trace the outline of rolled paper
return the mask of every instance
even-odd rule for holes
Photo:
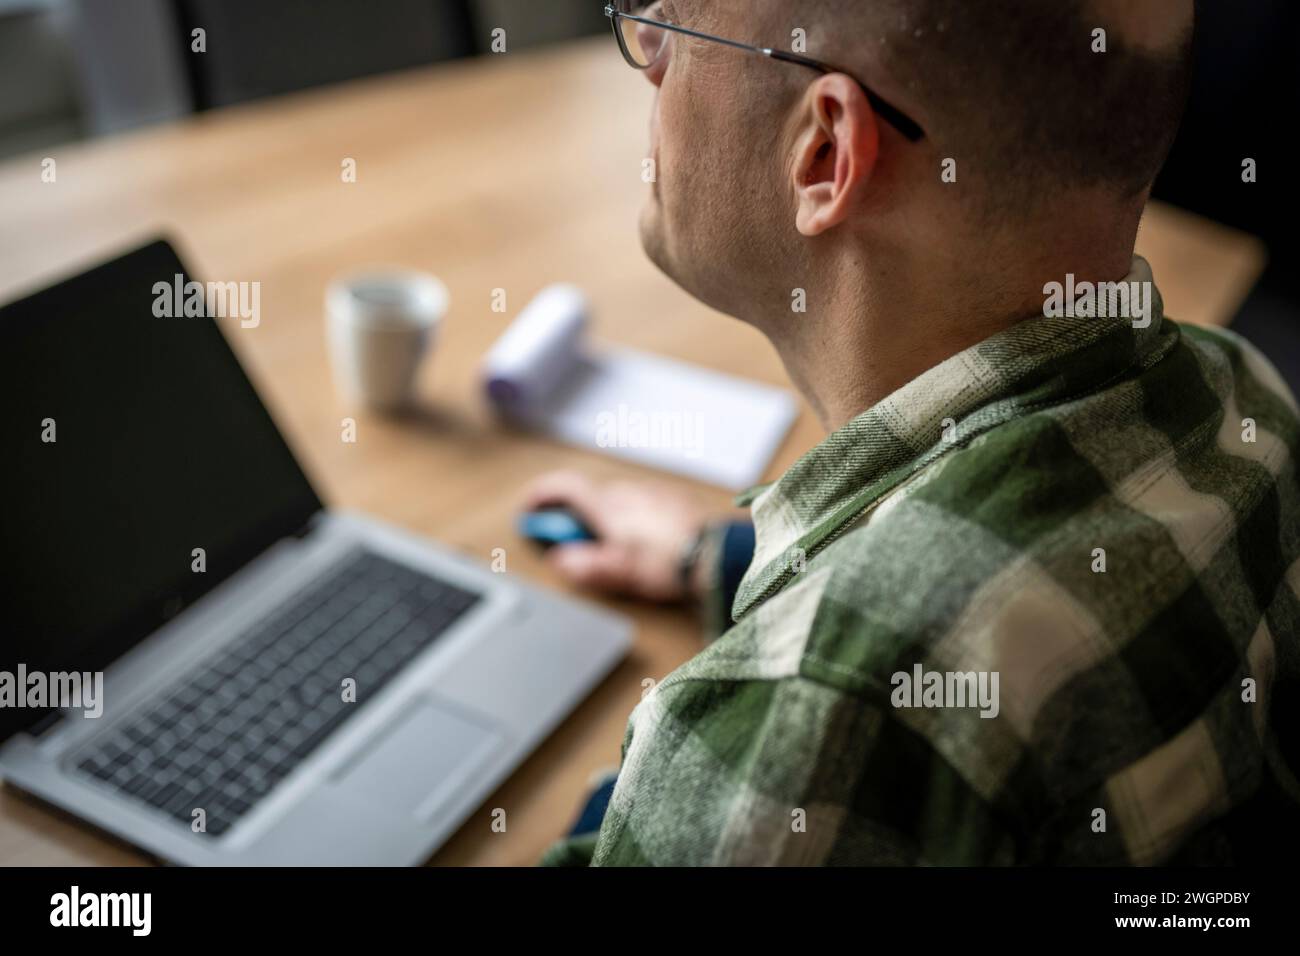
[[[580,358],[589,311],[588,299],[578,287],[567,284],[557,284],[545,288],[525,308],[485,357],[482,369],[482,376],[486,393],[493,405],[506,413],[518,413],[538,404],[569,376]]]

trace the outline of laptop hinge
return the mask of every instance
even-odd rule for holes
[[[291,536],[300,540],[307,538],[319,525],[320,520],[324,513],[323,511],[317,511],[298,529]]]
[[[25,733],[34,738],[40,738],[62,724],[65,714],[59,710],[51,710],[27,729]]]

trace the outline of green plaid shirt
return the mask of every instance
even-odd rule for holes
[[[1296,770],[1300,618],[1300,429],[1295,401],[1266,359],[1236,335],[1166,321],[1156,293],[1150,326],[1114,318],[1035,318],[1022,322],[930,370],[830,436],[773,485],[750,493],[757,551],[732,608],[733,626],[646,696],[630,715],[619,778],[598,836],[559,845],[547,861],[601,864],[1086,864],[1242,861],[1275,848],[1300,807]],[[997,708],[971,706],[978,678],[997,689]],[[1148,265],[1137,258],[1130,281],[1151,281]]]

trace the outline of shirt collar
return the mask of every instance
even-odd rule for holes
[[[1122,316],[1063,315],[1031,317],[941,362],[854,418],[797,461],[776,483],[751,489],[736,500],[751,505],[756,534],[755,556],[739,588],[732,613],[735,620],[781,586],[815,550],[859,518],[912,475],[991,428],[1022,414],[1027,406],[1048,403],[1095,389],[1129,368],[1151,363],[1168,348],[1177,330],[1163,320],[1163,305],[1147,262],[1137,256],[1124,283],[1146,298],[1150,310],[1140,320]],[[1072,281],[1061,284],[1065,293],[1077,290]]]

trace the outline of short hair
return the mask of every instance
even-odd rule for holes
[[[885,71],[914,94],[936,127],[930,132],[939,150],[957,160],[959,172],[990,185],[988,199],[1001,208],[1015,202],[1035,206],[1053,191],[1074,187],[1102,187],[1135,199],[1154,181],[1176,137],[1190,89],[1193,56],[1191,29],[1170,50],[1152,51],[1126,43],[1120,30],[1111,29],[1085,0],[830,0],[841,16],[857,13],[879,51]],[[1094,50],[1104,40],[1105,52]]]

